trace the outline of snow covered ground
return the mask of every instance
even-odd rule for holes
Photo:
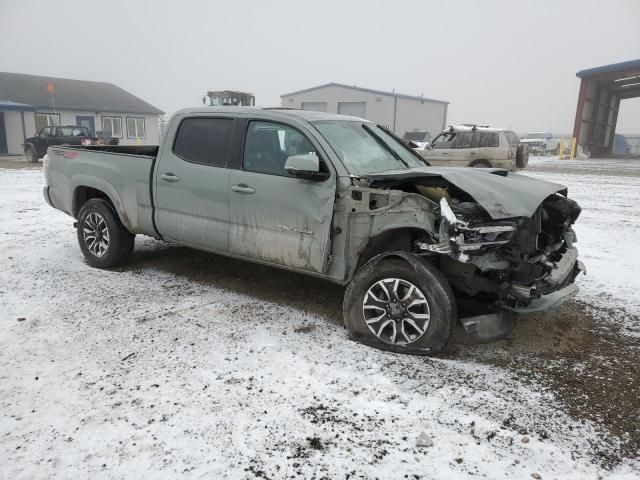
[[[528,478],[537,473],[544,479],[638,478],[640,464],[628,460],[607,471],[599,465],[593,450],[615,449],[624,439],[612,438],[601,425],[570,415],[552,391],[505,368],[467,358],[415,358],[378,351],[349,341],[337,315],[320,313],[304,304],[339,302],[340,289],[315,281],[295,289],[306,281],[295,275],[196,252],[191,257],[152,239],[138,237],[132,266],[116,271],[101,271],[87,267],[77,246],[72,219],[44,204],[41,171],[0,169],[0,478],[386,478]],[[583,301],[638,314],[638,252],[640,177],[569,173],[557,160],[532,161],[531,175],[565,182],[584,209],[578,229],[581,253],[590,274],[581,280]],[[284,302],[262,296],[260,284],[245,286],[251,271],[269,274],[261,283],[286,284],[291,295],[310,295]],[[176,273],[188,257],[197,259],[188,264],[189,275]],[[417,446],[417,439],[424,432],[434,445]]]
[[[640,161],[615,159],[559,160],[555,157],[530,158],[530,167],[525,173],[531,176],[556,182],[569,186],[569,196],[579,203],[583,211],[575,227],[581,259],[587,267],[588,275],[580,278],[580,299],[594,306],[604,306],[610,309],[622,309],[631,314],[626,325],[627,331],[640,335],[640,249],[640,165]]]

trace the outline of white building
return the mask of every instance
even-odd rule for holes
[[[118,138],[121,145],[155,145],[159,143],[159,133],[158,118],[164,112],[117,86],[110,83],[76,80],[14,73],[0,72],[0,154],[22,154],[24,140],[34,135],[48,125],[80,125],[88,127],[94,135],[99,131],[110,132],[111,136]]]
[[[447,111],[449,102],[427,98],[422,96],[413,96],[392,92],[388,92],[334,83],[327,84],[281,95],[281,107],[336,113],[356,116],[370,120],[387,127],[397,135],[403,137],[408,132],[416,132],[427,131],[433,137],[446,127]]]

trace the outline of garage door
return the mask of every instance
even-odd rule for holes
[[[327,102],[302,102],[301,107],[302,105],[302,110],[316,111],[321,112],[327,112]]]
[[[366,102],[338,102],[338,114],[349,115],[364,118],[366,118]]]

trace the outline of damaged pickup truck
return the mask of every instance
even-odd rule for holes
[[[458,320],[470,336],[488,342],[510,332],[518,314],[555,309],[578,291],[574,281],[584,267],[578,259],[573,227],[581,208],[567,196],[567,187],[498,169],[432,167],[383,127],[359,118],[324,113],[292,110],[225,107],[182,110],[172,117],[160,147],[50,147],[44,161],[46,202],[77,219],[77,239],[88,264],[104,269],[125,263],[132,253],[136,233],[195,248],[312,275],[347,286],[344,298],[344,320],[353,338],[373,346],[404,353],[433,354],[444,349]]]

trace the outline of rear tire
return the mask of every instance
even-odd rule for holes
[[[28,162],[31,163],[38,163],[38,157],[37,153],[33,147],[29,147],[25,149],[25,156]]]
[[[87,201],[80,210],[78,217],[77,237],[81,250],[89,265],[99,268],[108,268],[121,265],[127,262],[133,250],[135,240],[135,236],[128,231],[121,222],[110,203],[103,199],[94,198]]]
[[[445,347],[455,326],[456,318],[456,305],[453,293],[446,279],[435,267],[425,260],[411,255],[412,263],[397,257],[390,257],[380,260],[375,257],[358,270],[346,289],[343,306],[344,320],[352,338],[363,343],[377,348],[406,354],[429,355],[441,352]],[[384,292],[388,292],[390,301],[386,301]],[[382,315],[379,320],[375,320],[378,315]]]

